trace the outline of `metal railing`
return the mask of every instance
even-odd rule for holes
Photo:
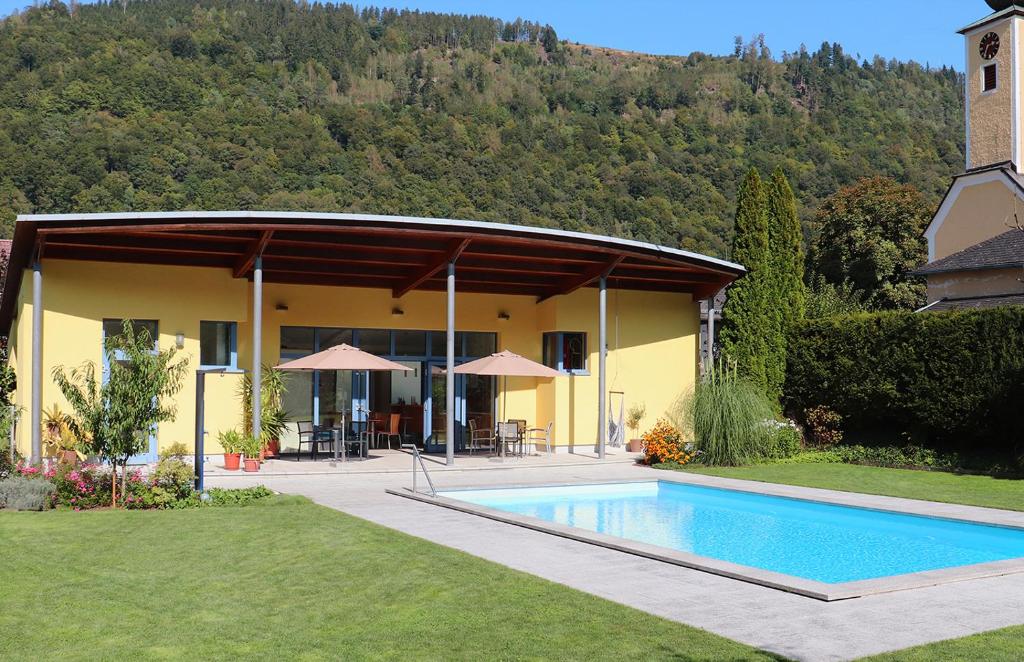
[[[404,444],[400,447],[410,450],[413,459],[412,466],[412,489],[413,493],[417,493],[417,463],[426,478],[429,488],[431,497],[436,497],[436,491],[434,485],[417,446],[410,444]]]

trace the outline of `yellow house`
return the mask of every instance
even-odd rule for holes
[[[1014,254],[1021,246],[1013,233],[1024,221],[1024,125],[1021,118],[1024,101],[1021,73],[1024,66],[1024,8],[1009,0],[988,0],[995,12],[960,30],[965,39],[966,57],[965,97],[966,171],[954,179],[924,234],[928,245],[928,264],[916,272],[928,279],[928,310],[992,306],[1021,303],[1024,294],[1016,267],[1024,256]]]
[[[217,433],[241,425],[241,375],[255,365],[273,365],[345,342],[409,366],[409,373],[288,373],[285,408],[294,427],[281,443],[285,452],[296,450],[295,426],[304,420],[320,426],[338,426],[342,415],[359,426],[373,412],[401,413],[403,439],[452,458],[464,446],[470,421],[479,429],[493,428],[499,417],[551,428],[550,451],[563,452],[578,447],[605,449],[610,394],[646,406],[651,422],[693,385],[699,367],[699,303],[744,272],[740,265],[668,247],[582,233],[459,220],[294,212],[185,212],[36,215],[18,217],[0,307],[0,334],[9,336],[10,360],[19,379],[14,401],[25,412],[15,436],[23,454],[41,457],[41,409],[57,402],[67,409],[50,375],[55,367],[104,362],[103,340],[127,319],[150,330],[160,348],[175,346],[190,360],[190,370],[205,370],[204,418],[197,422],[197,379],[187,379],[176,400],[176,420],[160,425],[139,462],[153,461],[161,447],[179,441],[191,446],[204,429],[206,453],[219,453]],[[501,411],[495,378],[455,375],[452,366],[505,348],[563,372],[559,379],[509,378],[506,407]]]

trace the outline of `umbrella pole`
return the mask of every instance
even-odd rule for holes
[[[345,408],[343,403],[341,410],[341,421],[342,427],[341,436],[342,434],[341,444],[344,444],[345,438],[344,439],[345,429]],[[337,463],[339,459],[339,444],[335,436],[334,441],[334,462]],[[332,432],[332,437],[334,436]]]

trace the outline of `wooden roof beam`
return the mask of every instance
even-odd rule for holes
[[[418,272],[402,283],[396,284],[392,289],[393,297],[397,299],[430,279],[450,263],[455,261],[470,244],[471,238],[464,238],[451,243],[448,252],[440,259]]]
[[[566,280],[558,287],[546,294],[538,297],[537,304],[556,296],[569,294],[579,289],[588,285],[595,280],[602,277],[607,277],[627,256],[619,254],[613,257],[605,263],[596,265],[577,278]]]
[[[271,229],[263,232],[258,238],[252,241],[246,251],[237,260],[234,265],[233,274],[233,278],[239,278],[247,274],[254,264],[257,258],[261,256],[274,233]]]

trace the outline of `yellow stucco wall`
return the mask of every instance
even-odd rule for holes
[[[952,202],[949,210],[935,234],[933,260],[937,260],[1008,231],[1014,221],[1014,212],[1024,221],[1024,201],[1017,200],[1015,195],[1004,181],[998,180],[964,187]]]
[[[197,367],[200,320],[238,322],[239,367],[252,366],[251,284],[219,269],[45,260],[43,267],[43,407],[57,402],[67,409],[49,374],[56,365],[77,366],[88,360],[100,366],[103,318],[157,319],[159,323],[159,347],[173,347],[177,332],[185,335],[184,355]],[[537,304],[532,297],[459,293],[456,300],[456,329],[497,333],[498,349],[508,349],[540,362],[543,331],[586,331],[590,374],[552,379],[509,379],[506,417],[527,418],[531,425],[543,426],[553,420],[555,444],[592,446],[597,437],[597,309],[597,289],[587,288]],[[625,391],[628,403],[643,402],[648,410],[647,426],[671,406],[679,395],[692,387],[697,371],[699,311],[689,295],[610,290],[608,298],[608,389]],[[264,289],[262,362],[278,364],[281,326],[443,330],[445,323],[444,293],[415,291],[396,301],[387,289],[377,289],[265,284]],[[16,401],[27,412],[18,430],[18,445],[23,453],[30,450],[31,273],[25,273],[12,338],[12,359],[18,374]],[[206,421],[208,453],[218,453],[217,432],[239,425],[238,373],[207,377]],[[195,379],[190,373],[179,396],[176,421],[162,424],[157,435],[161,447],[180,441],[191,447],[194,437]],[[405,312],[398,317],[391,312],[396,305]],[[498,320],[498,312],[508,313],[509,320]]]
[[[1018,29],[1016,20],[1007,20],[987,26],[981,30],[967,36],[967,61],[966,80],[967,84],[969,135],[969,158],[968,167],[972,168],[1012,160],[1013,120],[1012,59],[1013,30]],[[991,60],[983,60],[979,51],[980,40],[990,32],[995,32],[1000,37],[1000,48],[996,57]],[[993,63],[997,65],[998,88],[989,92],[982,92],[982,67]]]
[[[1024,274],[1020,269],[993,269],[995,270],[972,271],[929,275],[927,282],[927,298],[929,302],[945,298],[953,298],[1024,293],[1024,283],[1020,282]]]

